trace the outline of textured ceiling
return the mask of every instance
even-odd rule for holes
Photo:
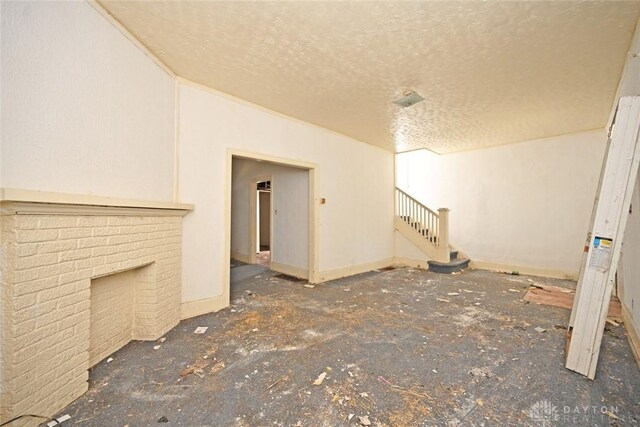
[[[427,148],[441,154],[605,127],[640,8],[640,2],[394,2],[283,1],[265,2],[214,1],[103,1],[99,3],[180,76],[290,116],[316,124],[393,151]],[[427,100],[404,110],[392,102],[412,88]]]

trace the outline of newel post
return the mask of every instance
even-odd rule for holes
[[[438,262],[450,262],[449,232],[449,214],[450,210],[447,208],[438,208],[439,222],[439,240],[438,251],[439,257]]]

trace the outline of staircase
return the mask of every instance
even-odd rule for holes
[[[396,187],[396,213],[394,221],[396,230],[408,239],[428,257],[429,270],[434,272],[450,274],[467,268],[470,260],[466,258],[458,259],[458,251],[451,248],[449,244],[449,234],[448,230],[449,216],[449,209],[441,208],[436,212],[428,208],[400,189]]]

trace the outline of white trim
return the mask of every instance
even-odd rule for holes
[[[94,216],[144,216],[149,217],[184,216],[191,210],[170,209],[152,208],[154,209],[144,208],[118,207],[63,204],[35,203],[30,202],[0,202],[0,215],[71,215]]]
[[[253,178],[250,183],[249,196],[250,225],[249,242],[249,257],[250,261],[248,263],[253,264],[257,263],[256,249],[258,248],[259,233],[257,224],[259,220],[258,215],[258,191],[257,187],[259,182],[269,182],[273,185],[271,174]],[[270,218],[271,250],[273,249],[273,229],[272,225],[273,221],[273,202],[270,206],[271,212]],[[271,258],[273,258],[273,252],[271,252]]]
[[[205,314],[215,312],[228,307],[230,303],[229,298],[224,295],[220,295],[195,301],[183,302],[181,305],[181,320],[183,320]]]
[[[621,312],[623,321],[627,334],[630,346],[635,357],[636,362],[640,369],[640,330],[638,326],[634,324],[633,319],[630,312],[624,304],[621,304]]]
[[[258,152],[254,152],[229,148],[229,150],[234,158],[235,157],[251,160],[260,160],[285,166],[303,169],[309,169],[318,168],[317,164],[299,160],[280,157]]]
[[[272,262],[270,268],[272,271],[303,279],[308,279],[308,269],[293,266]]]
[[[228,296],[230,292],[230,282],[231,234],[232,166],[233,158],[238,157],[253,160],[260,160],[287,166],[307,169],[309,178],[309,201],[310,205],[309,214],[309,245],[308,249],[309,263],[307,276],[310,283],[318,283],[317,274],[319,263],[319,228],[318,177],[318,166],[313,163],[292,159],[287,159],[266,154],[228,148],[227,153],[225,196],[225,246],[222,275],[223,293]]]
[[[428,265],[428,261],[425,259],[416,259],[401,257],[393,257],[393,265],[399,267],[405,267],[418,268],[428,270],[429,266]]]
[[[231,254],[231,258],[249,264],[251,264],[251,260],[249,256],[250,255],[243,254],[238,252],[232,251]]]
[[[502,264],[484,261],[475,260],[471,259],[469,266],[472,269],[486,270],[507,273],[517,272],[521,274],[552,278],[572,280],[577,280],[578,272],[571,272],[534,267],[508,264]]]
[[[374,270],[392,266],[395,259],[391,258],[390,258],[368,263],[345,267],[332,270],[324,271],[318,273],[318,279],[317,283],[325,282],[342,278],[367,272]]]
[[[311,283],[319,283],[318,274],[320,258],[320,222],[319,183],[319,170],[316,168],[311,168],[308,173],[309,185],[309,233],[308,238],[309,244],[308,281]]]
[[[130,208],[160,209],[171,210],[185,210],[190,211],[194,209],[194,205],[160,201],[149,201],[132,199],[76,194],[49,192],[32,190],[5,188],[0,188],[0,202],[16,202],[71,205],[77,205],[109,207]]]

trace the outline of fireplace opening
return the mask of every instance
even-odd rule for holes
[[[144,277],[150,266],[146,266],[97,278],[91,280],[90,297],[90,334],[89,363],[90,367],[95,365],[124,346],[135,338],[136,313],[140,311],[138,306],[141,302],[140,283],[144,283]]]

